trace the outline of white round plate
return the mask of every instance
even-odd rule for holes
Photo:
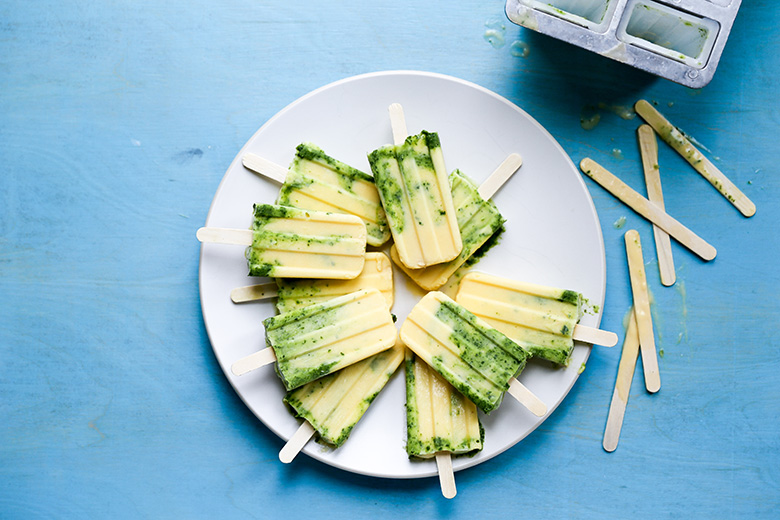
[[[273,116],[246,144],[229,167],[215,195],[206,222],[207,227],[249,228],[253,203],[273,203],[280,187],[244,169],[240,158],[249,151],[282,165],[289,165],[299,142],[314,142],[332,156],[368,173],[367,153],[392,141],[387,108],[394,101],[403,104],[410,135],[424,129],[439,132],[447,168],[459,169],[480,184],[511,151],[523,155],[523,166],[493,198],[507,222],[503,237],[473,269],[511,278],[579,291],[599,310],[605,295],[605,250],[598,217],[581,175],[561,147],[545,129],[520,108],[489,90],[456,78],[424,72],[399,71],[368,74],[344,79],[309,93]],[[265,281],[248,276],[243,246],[204,244],[201,250],[199,279],[203,318],[216,356],[232,386],[255,415],[282,439],[289,439],[300,424],[282,402],[284,389],[271,365],[237,378],[230,372],[231,363],[265,347],[262,320],[276,313],[273,301],[235,305],[228,296],[232,288]],[[403,372],[401,368],[373,403],[341,449],[332,450],[310,440],[303,452],[327,464],[360,474],[392,478],[412,478],[436,475],[434,461],[410,461],[405,452],[405,397]],[[477,456],[454,458],[455,470],[477,465],[514,445],[544,422],[508,396],[499,408],[482,419],[485,430],[485,447]],[[567,369],[553,368],[550,364],[532,361],[518,378],[554,411],[572,387],[592,347],[578,343]],[[423,293],[399,269],[395,269],[395,313],[399,326]],[[597,328],[601,316],[599,312],[584,315],[582,323]]]

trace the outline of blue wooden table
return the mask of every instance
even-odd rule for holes
[[[550,518],[777,518],[780,502],[780,345],[778,337],[780,178],[776,175],[780,121],[780,11],[768,0],[744,2],[714,80],[704,89],[691,90],[516,26],[505,20],[502,2],[254,2],[18,2],[0,4],[0,518],[248,518],[424,515],[428,517]],[[610,454],[600,447],[621,348],[595,350],[569,397],[539,429],[505,454],[457,474],[458,498],[445,501],[434,478],[410,481],[360,477],[304,457],[285,467],[276,460],[282,441],[264,427],[239,400],[217,365],[202,321],[198,293],[198,244],[193,233],[202,225],[220,179],[240,147],[271,115],[310,90],[353,74],[392,69],[426,70],[456,76],[492,89],[525,109],[552,133],[575,162],[590,155],[644,194],[635,133],[639,121],[625,111],[639,98],[655,101],[664,113],[709,150],[708,155],[757,204],[758,214],[747,220],[664,144],[659,145],[667,210],[718,247],[718,258],[707,263],[673,243],[678,283],[669,289],[660,285],[650,225],[590,180],[586,181],[599,214],[606,246],[607,290],[602,326],[623,334],[630,296],[622,234],[635,227],[644,240],[663,387],[657,395],[647,394],[636,372],[618,450]]]

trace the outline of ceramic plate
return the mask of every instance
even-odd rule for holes
[[[463,80],[431,73],[402,71],[375,73],[348,78],[315,90],[286,107],[260,128],[233,160],[213,199],[206,223],[208,227],[249,228],[253,203],[273,203],[280,187],[244,169],[240,158],[249,151],[283,165],[290,164],[297,144],[307,141],[317,144],[329,154],[365,172],[371,172],[365,154],[392,140],[387,107],[396,101],[404,106],[409,134],[425,129],[439,133],[448,170],[457,168],[479,183],[512,151],[523,155],[524,165],[493,198],[506,220],[506,230],[500,241],[473,269],[498,275],[580,291],[599,310],[603,304],[605,292],[605,256],[599,221],[593,203],[577,169],[555,139],[527,113],[493,92]],[[300,425],[282,403],[284,389],[271,365],[237,378],[230,372],[231,363],[264,347],[263,319],[276,313],[273,301],[235,305],[229,298],[230,289],[266,280],[248,277],[243,246],[204,244],[201,250],[199,279],[203,314],[210,341],[224,373],[248,407],[269,428],[286,441]],[[399,369],[340,449],[332,450],[310,440],[303,453],[330,465],[355,473],[392,478],[411,478],[436,475],[435,461],[409,461],[405,452],[405,399],[403,369]],[[455,470],[471,467],[497,455],[520,441],[543,422],[508,396],[497,410],[482,418],[486,436],[484,449],[477,456],[453,459]],[[531,362],[518,378],[547,404],[550,415],[571,389],[591,347],[578,343],[569,366],[563,370],[541,362]],[[395,308],[399,326],[423,293],[399,269],[395,270]],[[600,312],[584,315],[582,324],[598,327]]]

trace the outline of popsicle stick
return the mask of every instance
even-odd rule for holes
[[[624,339],[617,377],[608,415],[603,442],[603,448],[609,452],[614,451],[617,447],[634,373],[639,352],[639,338],[635,314],[633,308],[630,313],[627,331]]]
[[[403,108],[399,103],[393,103],[388,108],[394,143],[395,145],[399,145],[403,144],[408,135]]]
[[[231,369],[234,375],[239,376],[243,375],[253,370],[272,363],[276,360],[275,353],[271,347],[267,347],[246,357],[240,359],[232,364]]]
[[[573,333],[573,338],[574,340],[606,347],[612,347],[616,345],[619,337],[613,332],[577,324],[574,328]]]
[[[478,188],[478,192],[481,197],[486,200],[490,199],[500,188],[522,165],[522,157],[516,153],[510,153],[507,157],[499,166]]]
[[[547,406],[534,394],[526,387],[516,379],[511,378],[508,393],[532,412],[535,416],[542,417],[547,413]]]
[[[638,139],[649,200],[657,205],[661,210],[665,210],[659,170],[657,142],[653,128],[646,124],[642,124],[638,129]],[[661,281],[663,285],[670,286],[675,283],[676,277],[669,235],[653,223],[653,228]]]
[[[441,489],[443,496],[448,499],[451,499],[455,497],[457,492],[455,482],[451,456],[450,452],[437,452],[435,456],[439,477]]]
[[[583,172],[644,218],[657,225],[680,243],[703,259],[708,261],[714,259],[717,254],[717,250],[689,229],[631,188],[613,174],[591,159],[586,157],[580,162],[580,167]]]
[[[756,211],[756,205],[740,190],[672,124],[649,103],[645,100],[639,100],[635,105],[635,110],[646,122],[650,124],[660,137],[676,151],[699,173],[707,180],[746,217],[752,217]]]
[[[315,432],[314,428],[308,421],[304,420],[300,426],[279,452],[279,458],[281,462],[286,464],[291,462],[298,454],[313,436]]]
[[[197,230],[196,235],[200,242],[239,245],[252,245],[254,231],[250,230],[202,227]]]
[[[646,388],[651,393],[657,392],[660,388],[660,377],[650,309],[649,299],[640,238],[637,230],[628,230],[624,236],[628,261],[628,265],[634,304],[634,313],[636,317],[640,341],[640,345]]]
[[[276,282],[266,282],[266,283],[234,288],[230,293],[231,300],[235,303],[241,303],[260,300],[269,299],[278,296],[278,287]]]
[[[245,167],[253,172],[278,183],[283,184],[285,181],[288,171],[288,169],[269,160],[257,155],[251,153],[247,153],[242,158],[242,162]]]

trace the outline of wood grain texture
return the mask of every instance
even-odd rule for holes
[[[780,88],[780,12],[770,0],[744,1],[712,84],[693,91],[513,25],[505,19],[503,2],[286,2],[204,1],[24,2],[12,0],[0,4],[0,396],[0,517],[105,518],[399,517],[648,518],[773,518],[780,507],[780,375],[780,346],[776,332],[780,276],[772,259],[780,257],[780,176],[776,175]],[[710,150],[702,150],[761,210],[746,220],[720,195],[689,197],[702,190],[702,179],[667,146],[659,147],[667,211],[718,245],[718,259],[707,264],[674,243],[677,283],[666,289],[648,267],[664,391],[651,396],[634,380],[617,451],[607,455],[600,446],[620,349],[594,349],[574,389],[543,425],[515,447],[480,466],[457,473],[458,497],[443,501],[436,478],[407,481],[383,480],[349,474],[300,456],[288,467],[276,458],[283,442],[256,419],[231,389],[211,350],[199,310],[197,229],[204,224],[212,197],[227,167],[250,136],[280,109],[313,89],[354,74],[391,69],[432,70],[476,82],[518,104],[552,133],[575,163],[588,155],[634,187],[644,183],[634,134],[639,121],[622,110],[641,98],[656,102],[665,115]],[[602,224],[607,262],[607,296],[600,328],[621,332],[630,299],[620,218],[649,238],[651,227],[589,179],[584,179]],[[579,120],[598,114],[599,124],[586,131]],[[519,174],[496,195],[505,198],[523,176]],[[403,431],[396,445],[385,448],[403,450]]]

